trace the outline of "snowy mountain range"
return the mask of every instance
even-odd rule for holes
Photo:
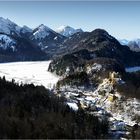
[[[125,45],[129,46],[129,48],[133,51],[139,52],[140,50],[140,39],[129,40],[123,39],[118,41],[123,45]]]
[[[19,34],[21,29],[21,27],[20,27],[8,19],[3,19],[5,18],[0,17],[0,32],[3,33],[10,35],[13,34]]]
[[[4,33],[9,35],[13,35],[15,34],[21,36],[19,35],[27,33],[31,33],[33,34],[35,39],[42,39],[46,37],[47,35],[48,37],[50,33],[48,32],[51,32],[55,34],[59,33],[61,37],[61,35],[62,35],[67,37],[73,35],[75,33],[79,32],[83,32],[83,30],[81,29],[75,29],[69,26],[62,26],[57,29],[55,30],[57,31],[55,31],[48,27],[43,24],[40,25],[34,29],[32,29],[26,26],[21,27],[15,23],[8,19],[4,19],[3,17],[0,17],[0,33]]]
[[[56,28],[56,32],[64,36],[69,37],[74,34],[78,32],[83,32],[83,30],[81,29],[75,29],[69,26],[60,26],[57,30]]]
[[[18,57],[18,58],[13,59],[15,60],[20,58],[20,60],[26,60],[27,57],[34,56],[34,50],[37,50],[41,53],[37,53],[41,55],[42,56],[38,56],[36,59],[47,59],[53,56],[59,48],[62,42],[68,37],[78,32],[84,32],[80,29],[75,29],[69,26],[62,26],[56,31],[55,31],[52,29],[43,24],[42,24],[37,27],[33,29],[29,28],[30,27],[24,26],[22,27],[11,21],[11,20],[0,17],[0,55],[4,51],[5,53],[4,60],[6,56],[7,58],[7,49],[14,57],[17,56],[13,53],[16,53]],[[27,50],[25,51],[32,50],[30,56],[27,56],[23,51]],[[12,60],[11,58],[8,59]],[[46,56],[43,55],[46,54]],[[9,53],[8,56],[9,58]]]
[[[22,34],[29,32],[33,32],[31,31],[33,30],[28,27],[26,26],[21,27],[19,26],[15,23],[8,19],[3,19],[5,18],[0,17],[0,33],[3,33],[9,35],[19,35],[19,37],[21,33]]]
[[[41,60],[46,58],[45,53],[38,47],[36,43],[31,40],[30,40],[29,36],[30,37],[32,33],[32,29],[26,26],[21,27],[16,24],[8,19],[5,19],[1,17],[0,20],[0,62],[15,61],[35,60]]]
[[[36,60],[49,59],[61,52],[65,53],[71,48],[79,44],[81,46],[79,41],[81,41],[81,43],[86,45],[86,42],[82,43],[84,40],[89,34],[88,32],[83,32],[83,30],[81,29],[75,29],[69,26],[62,26],[55,30],[55,31],[52,29],[43,24],[42,24],[37,27],[33,29],[29,28],[30,27],[24,26],[22,27],[13,22],[8,19],[3,19],[5,18],[0,17],[0,56],[1,60],[0,60],[2,63],[5,59],[6,61],[25,60]],[[135,40],[131,41],[125,40],[119,40],[119,41],[122,45],[126,45],[130,47],[131,50],[136,51],[140,51],[140,39]],[[92,41],[92,37],[90,42],[95,43],[93,42]],[[90,36],[93,37],[94,39],[94,36]],[[88,42],[88,37],[87,40]]]

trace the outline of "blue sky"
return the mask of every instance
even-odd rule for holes
[[[122,38],[129,39],[140,38],[140,1],[134,2],[124,2],[120,1],[116,2],[112,1],[104,2],[87,1],[89,2],[83,1],[84,2],[76,1],[78,2],[72,1],[67,2],[65,1],[55,1],[51,2],[47,1],[34,1],[26,2],[28,1],[19,2],[21,1],[10,2],[6,1],[4,2],[0,1],[0,16],[6,18],[8,18],[16,23],[21,26],[26,25],[32,28],[33,28],[37,26],[42,23],[48,26],[53,29],[55,29],[60,26],[63,25],[67,25],[71,26],[75,28],[81,28],[84,30],[91,31],[97,28],[102,28],[108,31],[109,33],[117,38]]]

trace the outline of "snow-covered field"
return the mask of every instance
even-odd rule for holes
[[[125,69],[126,71],[127,72],[131,72],[129,73],[134,72],[140,71],[140,66],[135,66],[137,67],[130,67]]]
[[[54,88],[52,87],[56,84],[60,77],[57,76],[47,71],[50,63],[52,61],[38,61],[34,62],[20,62],[4,63],[0,64],[0,77],[1,77],[5,76],[6,80],[12,81],[10,80],[15,79],[15,82],[21,83],[22,81],[23,85],[25,83],[32,83],[36,85],[42,85],[46,87],[47,88]]]

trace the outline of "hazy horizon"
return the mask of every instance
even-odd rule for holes
[[[8,1],[0,1],[0,16],[4,18],[7,18],[19,25],[21,26],[26,25],[31,28],[34,28],[41,24],[44,24],[49,27],[55,30],[57,28],[63,25],[68,25],[74,28],[81,28],[85,31],[91,31],[97,28],[101,28],[106,30],[113,36],[119,39],[131,39],[140,38],[140,32],[138,32],[140,29],[140,21],[139,17],[140,9],[140,2],[124,1],[125,2],[120,1],[116,2],[110,1],[98,1],[100,2],[92,1],[76,1],[78,2],[72,1],[67,2],[65,1],[29,1],[31,2],[25,1],[12,1],[14,2]]]

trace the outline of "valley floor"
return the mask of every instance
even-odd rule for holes
[[[33,61],[31,62],[20,62],[2,63],[0,65],[0,77],[1,77],[5,76],[6,80],[11,81],[12,79],[16,80],[14,81],[20,83],[22,82],[23,84],[27,83],[28,84],[32,83],[36,85],[42,85],[49,89],[53,88],[53,87],[57,82],[59,78],[59,77],[55,75],[50,72],[48,72],[48,68],[51,61]]]

